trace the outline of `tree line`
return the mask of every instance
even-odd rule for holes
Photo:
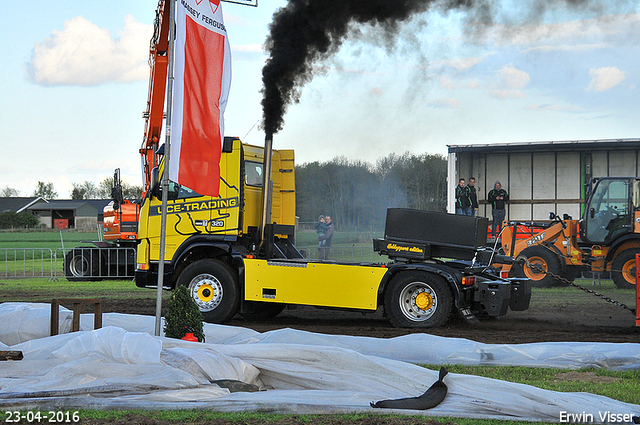
[[[372,226],[379,227],[384,223],[387,208],[398,207],[445,212],[447,199],[447,163],[444,155],[432,154],[411,154],[407,152],[401,155],[393,153],[376,161],[375,165],[358,160],[349,160],[343,157],[338,157],[325,163],[313,162],[296,166],[296,190],[297,214],[302,222],[316,221],[320,214],[329,214],[341,226],[365,227]]]
[[[107,177],[97,185],[89,180],[82,183],[72,183],[73,188],[71,195],[71,200],[94,199],[110,199],[113,185],[113,177]],[[41,197],[48,200],[57,199],[59,195],[55,189],[53,183],[38,181],[37,185],[31,196],[36,197]],[[142,190],[141,186],[132,185],[122,182],[123,196],[128,199],[137,199],[141,198]],[[0,189],[0,197],[19,197],[21,192],[8,186]]]
[[[339,226],[360,227],[381,227],[385,220],[387,208],[397,207],[446,212],[447,192],[446,174],[447,166],[446,159],[443,155],[433,154],[411,154],[407,152],[401,155],[393,153],[378,160],[373,164],[359,160],[349,160],[344,157],[337,157],[327,162],[311,162],[296,166],[296,192],[297,214],[302,222],[315,222],[320,214],[330,214]],[[97,185],[88,181],[79,184],[73,183],[72,199],[110,199],[114,178],[108,177]],[[32,196],[40,196],[46,199],[55,199],[59,196],[51,183],[39,182]],[[137,199],[141,197],[142,187],[123,184],[124,198]],[[0,190],[0,196],[20,196],[17,190],[6,187]]]

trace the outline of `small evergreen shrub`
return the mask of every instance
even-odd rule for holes
[[[167,310],[165,316],[164,332],[166,337],[181,339],[185,336],[187,332],[192,332],[199,342],[204,342],[203,325],[203,316],[194,300],[190,297],[187,287],[183,286],[179,286],[173,293],[171,298],[167,304]]]

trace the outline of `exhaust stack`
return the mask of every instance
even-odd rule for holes
[[[261,227],[262,243],[263,247],[267,239],[266,234],[266,226],[270,223],[271,219],[272,187],[271,177],[272,159],[272,155],[273,133],[267,132],[265,139],[265,144],[263,162],[263,198]]]

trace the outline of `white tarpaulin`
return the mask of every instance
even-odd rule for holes
[[[323,335],[286,329],[262,334],[248,329],[216,325],[205,325],[206,344],[152,336],[154,317],[110,313],[103,315],[103,328],[48,337],[48,304],[0,303],[0,349],[23,351],[24,360],[0,362],[0,406],[5,409],[139,408],[150,409],[175,409],[202,408],[224,411],[257,410],[290,413],[392,412],[384,409],[371,409],[370,401],[421,395],[437,379],[438,373],[412,363],[517,364],[569,367],[591,366],[632,368],[640,363],[640,344],[557,343],[547,344],[493,345],[458,339],[450,339],[422,334],[389,339]],[[443,402],[436,408],[426,411],[427,415],[528,420],[557,422],[571,414],[584,414],[593,422],[602,422],[605,414],[640,415],[640,407],[588,393],[563,393],[544,390],[525,385],[467,375],[449,374],[444,380],[450,390]],[[259,392],[231,392],[213,383],[219,380],[236,380],[261,388]],[[92,329],[93,315],[82,315],[81,328]],[[60,318],[69,316],[71,312],[63,311]],[[426,413],[418,411],[402,411],[413,414]]]

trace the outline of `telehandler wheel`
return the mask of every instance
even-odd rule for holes
[[[100,280],[94,277],[99,274],[99,253],[95,250],[91,248],[84,248],[80,247],[69,251],[65,256],[64,264],[65,276],[69,281],[87,281]]]
[[[188,265],[179,276],[177,285],[187,286],[190,295],[198,306],[206,322],[215,323],[223,323],[231,319],[237,312],[239,305],[239,290],[234,274],[228,265],[222,261],[210,259],[203,259]]]
[[[628,249],[623,251],[616,256],[611,266],[611,276],[616,286],[620,289],[634,289],[636,285],[636,267],[635,258],[636,254],[640,253],[640,249],[636,248]]]
[[[281,303],[276,303],[253,301],[245,301],[243,309],[246,308],[248,311],[239,313],[242,317],[248,320],[255,320],[266,319],[275,317],[284,310],[287,304]]]
[[[452,315],[453,305],[453,293],[446,281],[440,277],[427,272],[417,271],[401,272],[392,279],[385,292],[384,301],[385,312],[392,324],[397,327],[406,327],[410,328],[423,327],[437,327],[446,324]]]
[[[518,255],[518,259],[528,259],[528,263],[521,264],[518,262],[513,266],[514,276],[521,278],[530,278],[533,287],[551,287],[557,284],[557,280],[546,272],[549,272],[560,276],[562,271],[560,260],[556,254],[552,251],[543,246],[537,245],[526,248]]]

